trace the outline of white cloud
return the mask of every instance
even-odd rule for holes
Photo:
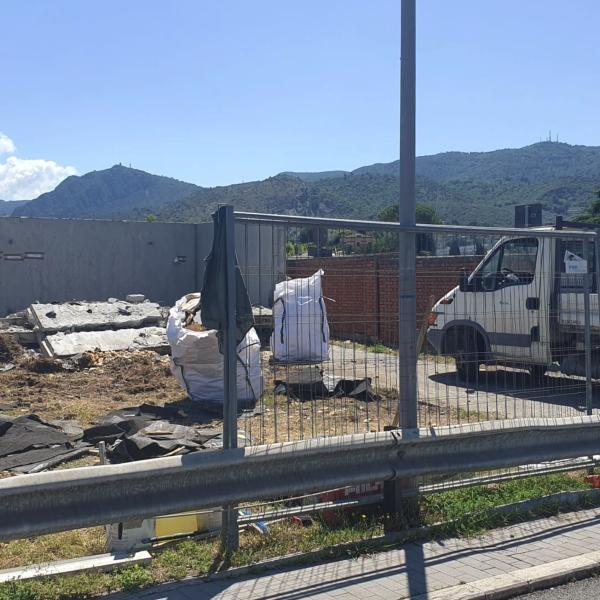
[[[62,166],[51,160],[39,159],[22,159],[15,156],[8,156],[4,162],[0,162],[0,199],[7,200],[26,200],[33,199],[41,194],[52,190],[62,181],[69,176],[77,174],[77,170],[71,166]],[[3,139],[0,136],[0,151]],[[13,148],[12,140],[6,137],[11,143]]]
[[[0,154],[12,154],[15,152],[16,148],[13,140],[6,135],[0,131]]]

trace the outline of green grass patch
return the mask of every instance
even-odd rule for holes
[[[560,473],[527,478],[495,484],[477,486],[429,495],[421,498],[421,516],[424,524],[431,525],[442,522],[448,522],[444,527],[445,535],[474,535],[495,527],[514,519],[514,515],[504,514],[491,514],[490,510],[500,506],[537,498],[560,492],[591,489],[590,484],[586,483],[581,474]]]
[[[410,540],[476,534],[491,528],[557,511],[557,507],[546,507],[535,514],[520,515],[510,514],[494,514],[489,510],[502,505],[537,498],[564,491],[589,489],[581,474],[564,473],[530,478],[439,493],[422,497],[419,503],[422,526],[448,522],[428,530],[407,532],[406,538],[385,547],[393,547]],[[202,541],[187,540],[155,552],[154,560],[147,565],[130,567],[111,573],[89,573],[16,582],[0,585],[0,600],[70,600],[96,597],[100,595],[121,590],[130,592],[168,581],[181,579],[187,576],[203,576],[213,571],[218,554],[218,542],[214,540]],[[305,528],[290,521],[282,521],[271,525],[271,536],[263,536],[249,530],[241,535],[240,549],[231,556],[230,565],[235,566],[250,565],[268,559],[294,553],[304,553],[327,548],[326,555],[331,558],[353,556],[383,548],[376,539],[383,534],[386,516],[358,512],[340,519],[335,527],[317,519]],[[298,562],[309,560],[299,556]]]
[[[333,344],[344,347],[349,350],[359,350],[373,353],[390,354],[397,354],[398,351],[380,342],[371,344],[362,343],[350,340],[345,341],[332,341]]]

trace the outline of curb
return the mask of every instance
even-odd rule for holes
[[[414,600],[504,600],[523,594],[545,589],[567,583],[573,580],[582,579],[600,572],[600,550],[572,558],[558,560],[538,566],[514,571],[468,583],[442,589],[426,594],[415,597]]]

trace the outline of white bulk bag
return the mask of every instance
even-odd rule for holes
[[[199,301],[200,294],[189,294],[179,299],[170,311],[167,326],[167,336],[171,349],[171,371],[192,400],[222,406],[224,399],[224,356],[220,353],[216,330],[198,331],[185,326],[186,311]],[[237,348],[237,382],[238,404],[240,408],[254,404],[262,393],[263,384],[260,353],[260,341],[254,328],[251,328]],[[201,325],[200,310],[194,316],[193,324]]]
[[[322,295],[321,277],[324,273],[322,269],[309,277],[293,279],[278,283],[275,288],[273,310],[274,328],[271,340],[271,348],[274,360],[280,362],[295,362],[302,363],[321,362],[329,359],[329,329],[325,304]]]

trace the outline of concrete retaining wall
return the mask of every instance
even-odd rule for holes
[[[152,300],[168,306],[185,293],[201,289],[205,260],[212,245],[212,223],[191,224],[28,218],[0,218],[0,316],[22,309],[35,301],[46,302],[72,300],[102,300],[111,297],[123,298],[127,293],[142,293]],[[285,238],[283,229],[256,225],[237,225],[236,240],[238,257],[253,303],[271,305],[273,286],[285,275]]]

